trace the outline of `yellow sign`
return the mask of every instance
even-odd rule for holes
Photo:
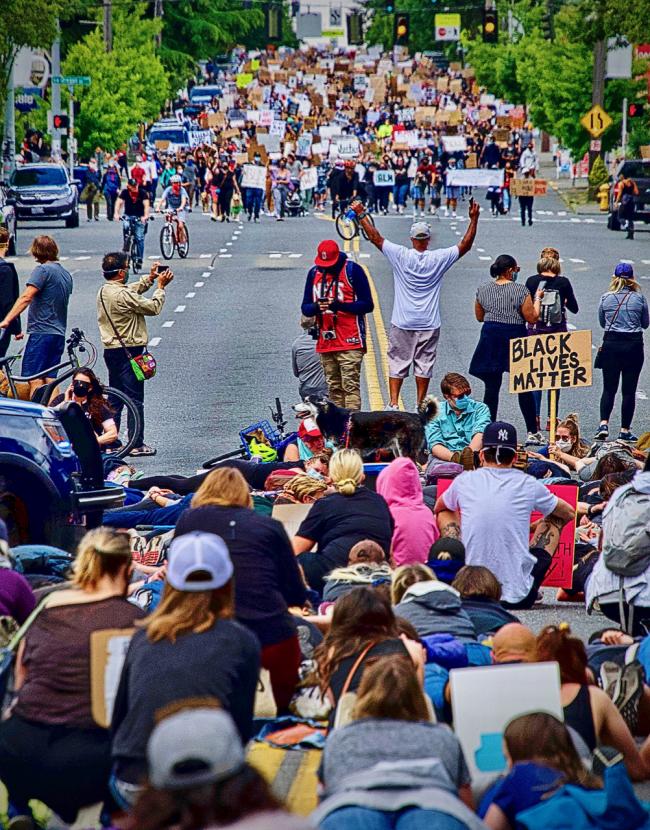
[[[322,37],[329,38],[336,38],[344,36],[344,29],[331,28],[333,29],[323,29],[321,33]]]
[[[254,78],[253,73],[240,73],[236,75],[236,82],[237,88],[244,88],[253,82]]]
[[[259,59],[252,59],[251,62],[251,71],[254,71],[252,72],[258,71],[260,67],[260,63]]]
[[[461,24],[461,15],[458,13],[440,13],[434,15],[434,24],[436,28],[441,27],[455,27],[460,28]]]
[[[517,338],[510,340],[510,377],[509,392],[514,393],[592,386],[592,363],[591,330],[583,330]]]
[[[598,105],[594,105],[583,117],[580,122],[584,128],[588,131],[593,138],[598,138],[612,125],[613,121],[611,117]]]

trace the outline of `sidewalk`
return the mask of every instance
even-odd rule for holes
[[[556,180],[556,168],[550,153],[541,153],[540,161],[539,177],[547,180],[549,188],[559,196],[572,211],[578,215],[598,216],[606,215],[606,211],[601,211],[597,202],[586,202],[588,183],[586,178],[576,179],[575,186],[571,178],[565,176]]]

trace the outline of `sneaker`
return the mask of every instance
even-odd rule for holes
[[[457,217],[457,213],[454,211],[453,210],[451,215],[454,219],[455,218]]]
[[[631,432],[631,430],[621,430],[618,436],[618,440],[619,440],[631,443],[637,443],[638,437]]]
[[[157,450],[147,445],[144,444],[139,447],[132,449],[128,455],[137,457],[140,456],[154,456],[157,454]]]
[[[615,690],[617,694],[609,694],[633,735],[636,730],[638,723],[638,712],[639,704],[643,691],[643,668],[637,661],[626,664],[621,671],[619,667],[620,679],[619,686]]]
[[[595,436],[595,440],[603,441],[608,439],[609,433],[608,425],[606,422],[602,422],[599,426],[596,432]]]
[[[544,438],[541,432],[529,432],[527,436],[526,444],[541,445],[546,443]]]
[[[612,661],[604,661],[601,666],[599,674],[599,682],[601,687],[606,693],[610,699],[615,700],[620,694],[621,689],[622,671],[620,666],[616,663]]]
[[[400,409],[399,405],[390,403],[386,406],[386,411],[399,411]]]

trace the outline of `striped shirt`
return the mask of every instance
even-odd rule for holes
[[[499,284],[491,280],[489,282],[483,283],[477,288],[476,299],[485,312],[484,321],[508,324],[520,324],[524,322],[520,309],[526,299],[530,296],[526,285],[514,282]]]

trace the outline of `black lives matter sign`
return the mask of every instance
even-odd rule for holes
[[[591,331],[585,330],[529,336],[510,340],[510,373],[509,392],[514,393],[592,386],[592,354]]]

